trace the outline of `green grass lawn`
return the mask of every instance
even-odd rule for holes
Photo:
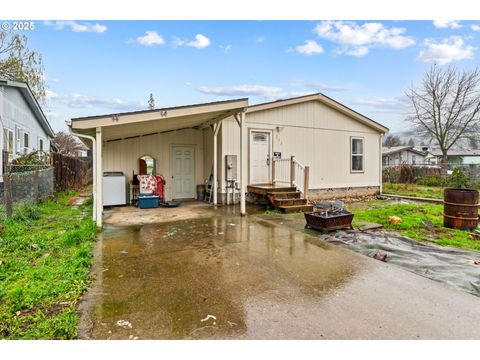
[[[385,182],[383,184],[383,188],[382,192],[386,194],[398,195],[418,197],[428,198],[443,199],[443,193],[444,187],[426,186],[414,184],[407,184],[393,183]]]
[[[66,204],[68,200],[74,193],[60,193],[55,200],[50,200],[37,205],[24,205],[15,209],[13,217],[6,218],[4,209],[0,209],[0,338],[15,339],[74,339],[77,334],[77,301],[82,293],[88,288],[90,281],[89,270],[92,263],[92,248],[95,240],[96,228],[95,223],[91,220],[92,202],[75,208]]]
[[[386,229],[396,231],[403,235],[418,241],[430,241],[442,246],[447,246],[470,249],[480,250],[480,238],[473,236],[471,232],[466,231],[443,228],[443,204],[409,203],[399,203],[394,201],[374,200],[361,202],[348,204],[346,207],[350,211],[354,212],[354,223],[360,221],[364,221],[383,224]],[[398,216],[403,219],[401,224],[392,224],[388,221],[388,217],[393,215]]]

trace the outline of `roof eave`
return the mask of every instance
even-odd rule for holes
[[[26,101],[38,119],[40,119],[40,123],[42,127],[49,136],[53,138],[55,134],[48,121],[42,109],[27,83],[17,81],[9,80],[1,80],[0,85],[14,87],[19,89],[23,96]]]
[[[387,133],[390,129],[367,117],[329,97],[321,93],[315,93],[308,95],[265,103],[249,106],[247,113],[267,110],[279,107],[292,105],[310,101],[318,101],[339,111],[357,120],[383,134]]]

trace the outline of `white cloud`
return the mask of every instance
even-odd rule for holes
[[[321,83],[322,82],[308,81],[301,80],[299,81],[294,81],[292,84],[293,86],[306,88],[313,89],[316,91],[340,92],[349,90],[349,88],[348,87],[331,84]]]
[[[442,65],[455,61],[463,60],[472,58],[476,49],[473,46],[465,44],[463,38],[459,36],[452,36],[437,42],[432,39],[426,39],[424,43],[425,47],[419,54],[419,60],[425,63],[432,63]]]
[[[198,49],[201,49],[206,47],[210,45],[210,39],[207,37],[201,34],[197,34],[194,41],[187,42],[186,45],[189,46],[194,47]]]
[[[155,31],[146,31],[144,36],[141,36],[137,37],[136,41],[140,44],[145,46],[152,47],[158,45],[164,44],[164,40],[162,36],[160,35]]]
[[[474,24],[472,26],[471,24],[471,29],[476,32],[479,32],[480,30],[480,25]]]
[[[365,46],[358,46],[360,47],[355,47],[347,50],[346,49],[345,54],[348,55],[356,57],[362,57],[368,54],[369,52],[369,48]]]
[[[138,110],[146,107],[145,103],[138,101],[133,101],[116,98],[98,98],[86,95],[76,93],[66,94],[62,94],[56,93],[50,90],[46,90],[46,100],[55,103],[60,103],[72,108],[92,108],[97,107],[123,111]]]
[[[173,42],[172,42],[174,47],[186,46],[193,47],[200,49],[204,48],[210,45],[211,43],[210,39],[204,35],[202,34],[198,34],[195,36],[195,40],[190,41],[179,38],[174,38]]]
[[[266,38],[265,36],[257,36],[254,38],[254,42],[258,44],[263,43],[265,42]]]
[[[460,25],[458,21],[452,20],[435,20],[434,19],[433,24],[436,28],[444,28],[457,29],[462,27],[462,25]]]
[[[295,50],[301,54],[306,55],[310,55],[323,53],[324,51],[321,45],[319,44],[314,40],[306,40],[304,44],[303,45],[299,45],[295,47]]]
[[[219,45],[219,49],[220,47],[225,53],[229,53],[232,48],[232,45],[228,44],[229,45]]]
[[[291,97],[304,95],[310,92],[293,92],[285,91],[282,87],[259,85],[239,85],[237,86],[228,86],[224,87],[220,86],[201,86],[196,89],[205,94],[215,95],[228,97],[237,96],[254,96],[261,97],[267,100],[274,100]]]
[[[398,50],[414,45],[416,41],[412,38],[404,35],[407,29],[396,27],[387,27],[381,23],[370,22],[359,25],[355,22],[351,21],[322,21],[314,27],[314,31],[320,38],[325,39],[340,45],[335,51],[336,54],[344,54],[359,57],[366,55],[371,47],[386,47]]]
[[[377,112],[386,113],[395,113],[404,114],[408,110],[409,106],[408,98],[404,96],[400,96],[398,97],[374,98],[357,98],[353,100],[353,104],[364,106],[368,107]]]
[[[103,33],[107,30],[107,26],[96,23],[95,24],[89,23],[79,23],[75,21],[46,21],[43,23],[47,26],[53,26],[57,30],[62,30],[65,28],[70,28],[74,32],[84,32]]]

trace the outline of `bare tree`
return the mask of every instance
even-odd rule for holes
[[[62,131],[57,133],[53,139],[52,143],[59,153],[70,156],[77,156],[79,151],[85,150],[86,146],[76,137],[68,133]]]
[[[44,103],[45,97],[45,80],[43,63],[41,54],[34,50],[30,50],[28,46],[28,40],[27,36],[11,32],[0,30],[0,77],[12,80],[26,82],[39,102]]]
[[[392,134],[390,134],[385,137],[383,144],[386,147],[391,147],[404,145],[403,144],[401,140],[400,137]]]
[[[472,71],[465,70],[460,71],[453,67],[442,68],[434,65],[425,74],[420,86],[416,87],[412,86],[406,93],[411,102],[413,111],[407,118],[413,125],[418,134],[430,139],[439,146],[443,155],[443,163],[448,161],[448,151],[460,138],[467,138],[480,131],[480,73],[478,68]]]

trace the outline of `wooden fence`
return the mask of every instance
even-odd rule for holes
[[[71,157],[57,153],[51,152],[50,157],[51,165],[54,169],[54,177],[55,191],[63,191],[69,189],[80,189],[92,183],[93,179],[92,178],[93,170],[91,158],[83,158]]]

